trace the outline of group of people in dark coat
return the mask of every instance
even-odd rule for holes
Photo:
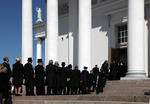
[[[74,70],[71,64],[67,66],[66,66],[65,62],[61,62],[61,67],[58,62],[53,63],[53,60],[50,60],[48,65],[44,68],[42,59],[38,59],[37,63],[39,64],[34,68],[32,64],[32,58],[28,58],[27,63],[23,66],[20,61],[21,61],[20,58],[16,58],[16,62],[17,63],[13,64],[12,71],[11,70],[8,57],[4,57],[4,63],[0,65],[0,84],[3,86],[0,86],[0,96],[3,100],[3,103],[9,95],[9,81],[12,76],[12,82],[14,86],[14,92],[16,96],[21,96],[22,89],[22,85],[25,84],[26,95],[29,96],[34,96],[35,94],[34,90],[34,86],[36,86],[36,95],[45,95],[45,93],[48,95],[56,95],[83,94],[89,94],[92,92],[96,92],[97,94],[101,92],[103,92],[103,88],[105,87],[106,81],[108,79],[117,79],[118,75],[123,76],[124,76],[123,72],[126,73],[126,69],[124,64],[117,64],[114,62],[110,64],[110,68],[108,68],[108,62],[106,61],[103,63],[101,68],[99,69],[97,65],[96,64],[89,74],[88,67],[85,66],[83,69],[85,70],[80,71],[76,65],[74,68]],[[46,93],[45,89],[47,85],[47,91]],[[119,69],[121,70],[119,73]]]
[[[120,80],[121,77],[125,77],[127,72],[127,64],[122,62],[120,62],[112,61],[110,65],[110,66],[109,70],[110,68],[109,75],[109,80]]]
[[[104,66],[104,71],[100,71],[97,65],[90,71],[90,73],[87,71],[88,67],[84,67],[84,70],[81,72],[78,68],[78,66],[75,66],[74,69],[73,69],[71,64],[67,66],[66,66],[65,62],[61,62],[61,67],[58,62],[53,63],[53,62],[51,59],[45,69],[43,65],[42,59],[38,59],[38,65],[33,68],[32,62],[32,58],[28,58],[28,62],[23,66],[20,62],[20,60],[16,58],[16,62],[13,66],[13,70],[12,74],[13,78],[13,83],[15,87],[15,95],[19,96],[21,92],[21,86],[23,83],[23,79],[25,79],[25,83],[26,93],[27,96],[34,96],[35,94],[34,90],[34,86],[36,86],[36,95],[45,95],[45,91],[47,95],[60,95],[65,94],[63,95],[74,94],[90,94],[90,93],[95,91],[98,93],[103,91],[104,83],[106,82],[101,82],[101,79],[99,78],[107,79],[103,77],[105,77],[108,75],[104,75],[102,74],[107,74],[106,68]],[[44,86],[47,86],[47,93],[45,90],[46,87]]]

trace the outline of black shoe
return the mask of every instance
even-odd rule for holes
[[[30,94],[26,94],[26,96],[30,96]]]

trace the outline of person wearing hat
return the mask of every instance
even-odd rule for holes
[[[88,84],[88,80],[89,72],[87,71],[88,67],[84,66],[84,69],[81,74],[82,86],[82,94],[87,94]]]
[[[24,74],[25,82],[26,92],[26,96],[34,96],[34,71],[32,63],[32,58],[30,58],[32,57],[28,58],[27,62],[28,61],[24,66]]]
[[[16,62],[17,63],[13,64],[13,69],[12,74],[13,78],[13,82],[15,90],[15,94],[16,96],[20,96],[21,94],[21,90],[23,82],[23,70],[24,72],[23,64],[20,63],[21,59],[20,61],[20,58],[16,58]]]
[[[44,81],[45,73],[43,65],[43,63],[42,59],[38,59],[38,64],[35,68],[35,76],[36,90],[36,94],[39,95],[45,95],[45,88]]]

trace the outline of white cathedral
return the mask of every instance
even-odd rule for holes
[[[45,64],[48,64],[49,60],[52,60],[62,62],[66,62],[67,64],[78,65],[80,70],[82,70],[83,66],[87,66],[89,70],[97,64],[100,66],[106,60],[108,60],[109,64],[114,60],[116,61],[127,62],[128,68],[127,78],[136,79],[142,79],[146,78],[150,76],[150,36],[149,28],[150,14],[150,0],[46,0],[46,22],[44,22],[39,18],[37,19],[37,23],[33,25],[32,20],[32,0],[22,0],[22,58],[23,64],[26,63],[28,57],[33,57],[33,30],[36,34],[35,38],[37,42],[37,59],[41,58],[42,54],[42,41],[45,40]],[[38,16],[39,17],[41,10],[37,8]]]

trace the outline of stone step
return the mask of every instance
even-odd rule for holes
[[[122,80],[120,81],[107,81],[106,85],[104,89],[104,92],[97,95],[94,93],[93,93],[89,95],[60,95],[42,96],[26,96],[24,95],[20,97],[13,96],[12,98],[14,103],[13,104],[50,104],[71,104],[81,104],[85,103],[90,104],[127,104],[145,104],[149,102],[149,96],[144,96],[144,92],[149,91],[150,89],[150,80],[140,80],[135,81],[131,80],[131,81]],[[23,95],[25,92],[24,91],[23,89]],[[23,88],[24,90],[24,87]],[[144,103],[141,103],[142,102]]]
[[[130,92],[125,93],[127,92],[113,92],[111,93],[107,92],[103,94],[108,95],[122,95],[135,96],[135,95],[142,96],[144,95],[144,93],[140,93]]]
[[[117,80],[111,81],[109,81],[108,79],[107,84],[150,84],[150,80],[119,80],[115,81]]]
[[[21,100],[16,100],[18,101],[13,102],[13,104],[146,104],[148,103],[138,102],[116,102],[114,101],[115,102],[109,101],[56,101],[42,100],[34,101],[36,100],[29,100],[25,101]]]
[[[150,84],[145,85],[147,84],[139,84],[141,85],[133,84],[134,85],[128,84],[117,84],[119,85],[115,84],[105,84],[109,87],[118,87],[116,86],[123,87],[150,87]]]
[[[114,84],[106,83],[107,86],[117,86],[118,85],[122,87],[130,86],[133,87],[131,86],[136,87],[136,86],[143,87],[150,87],[150,83],[146,83],[136,84]]]
[[[104,87],[104,92],[107,91],[105,92],[110,91],[108,92],[114,91],[118,91],[123,92],[121,91],[125,92],[123,91],[128,92],[132,92],[130,91],[134,92],[138,92],[149,91],[150,89],[150,88],[143,88],[137,87],[133,88],[135,87],[129,88],[118,88],[120,87],[113,88],[115,87],[110,88],[106,87],[105,89]]]
[[[121,95],[122,96],[118,95],[106,95],[102,94],[104,95],[98,94],[100,95],[68,95],[52,96],[27,96],[17,97],[13,96],[13,102],[20,101],[35,101],[44,100],[42,101],[46,100],[50,101],[52,100],[63,101],[61,100],[66,101],[70,100],[73,101],[119,101],[134,102],[149,102],[149,97],[147,96],[133,96],[129,95],[125,96]]]

